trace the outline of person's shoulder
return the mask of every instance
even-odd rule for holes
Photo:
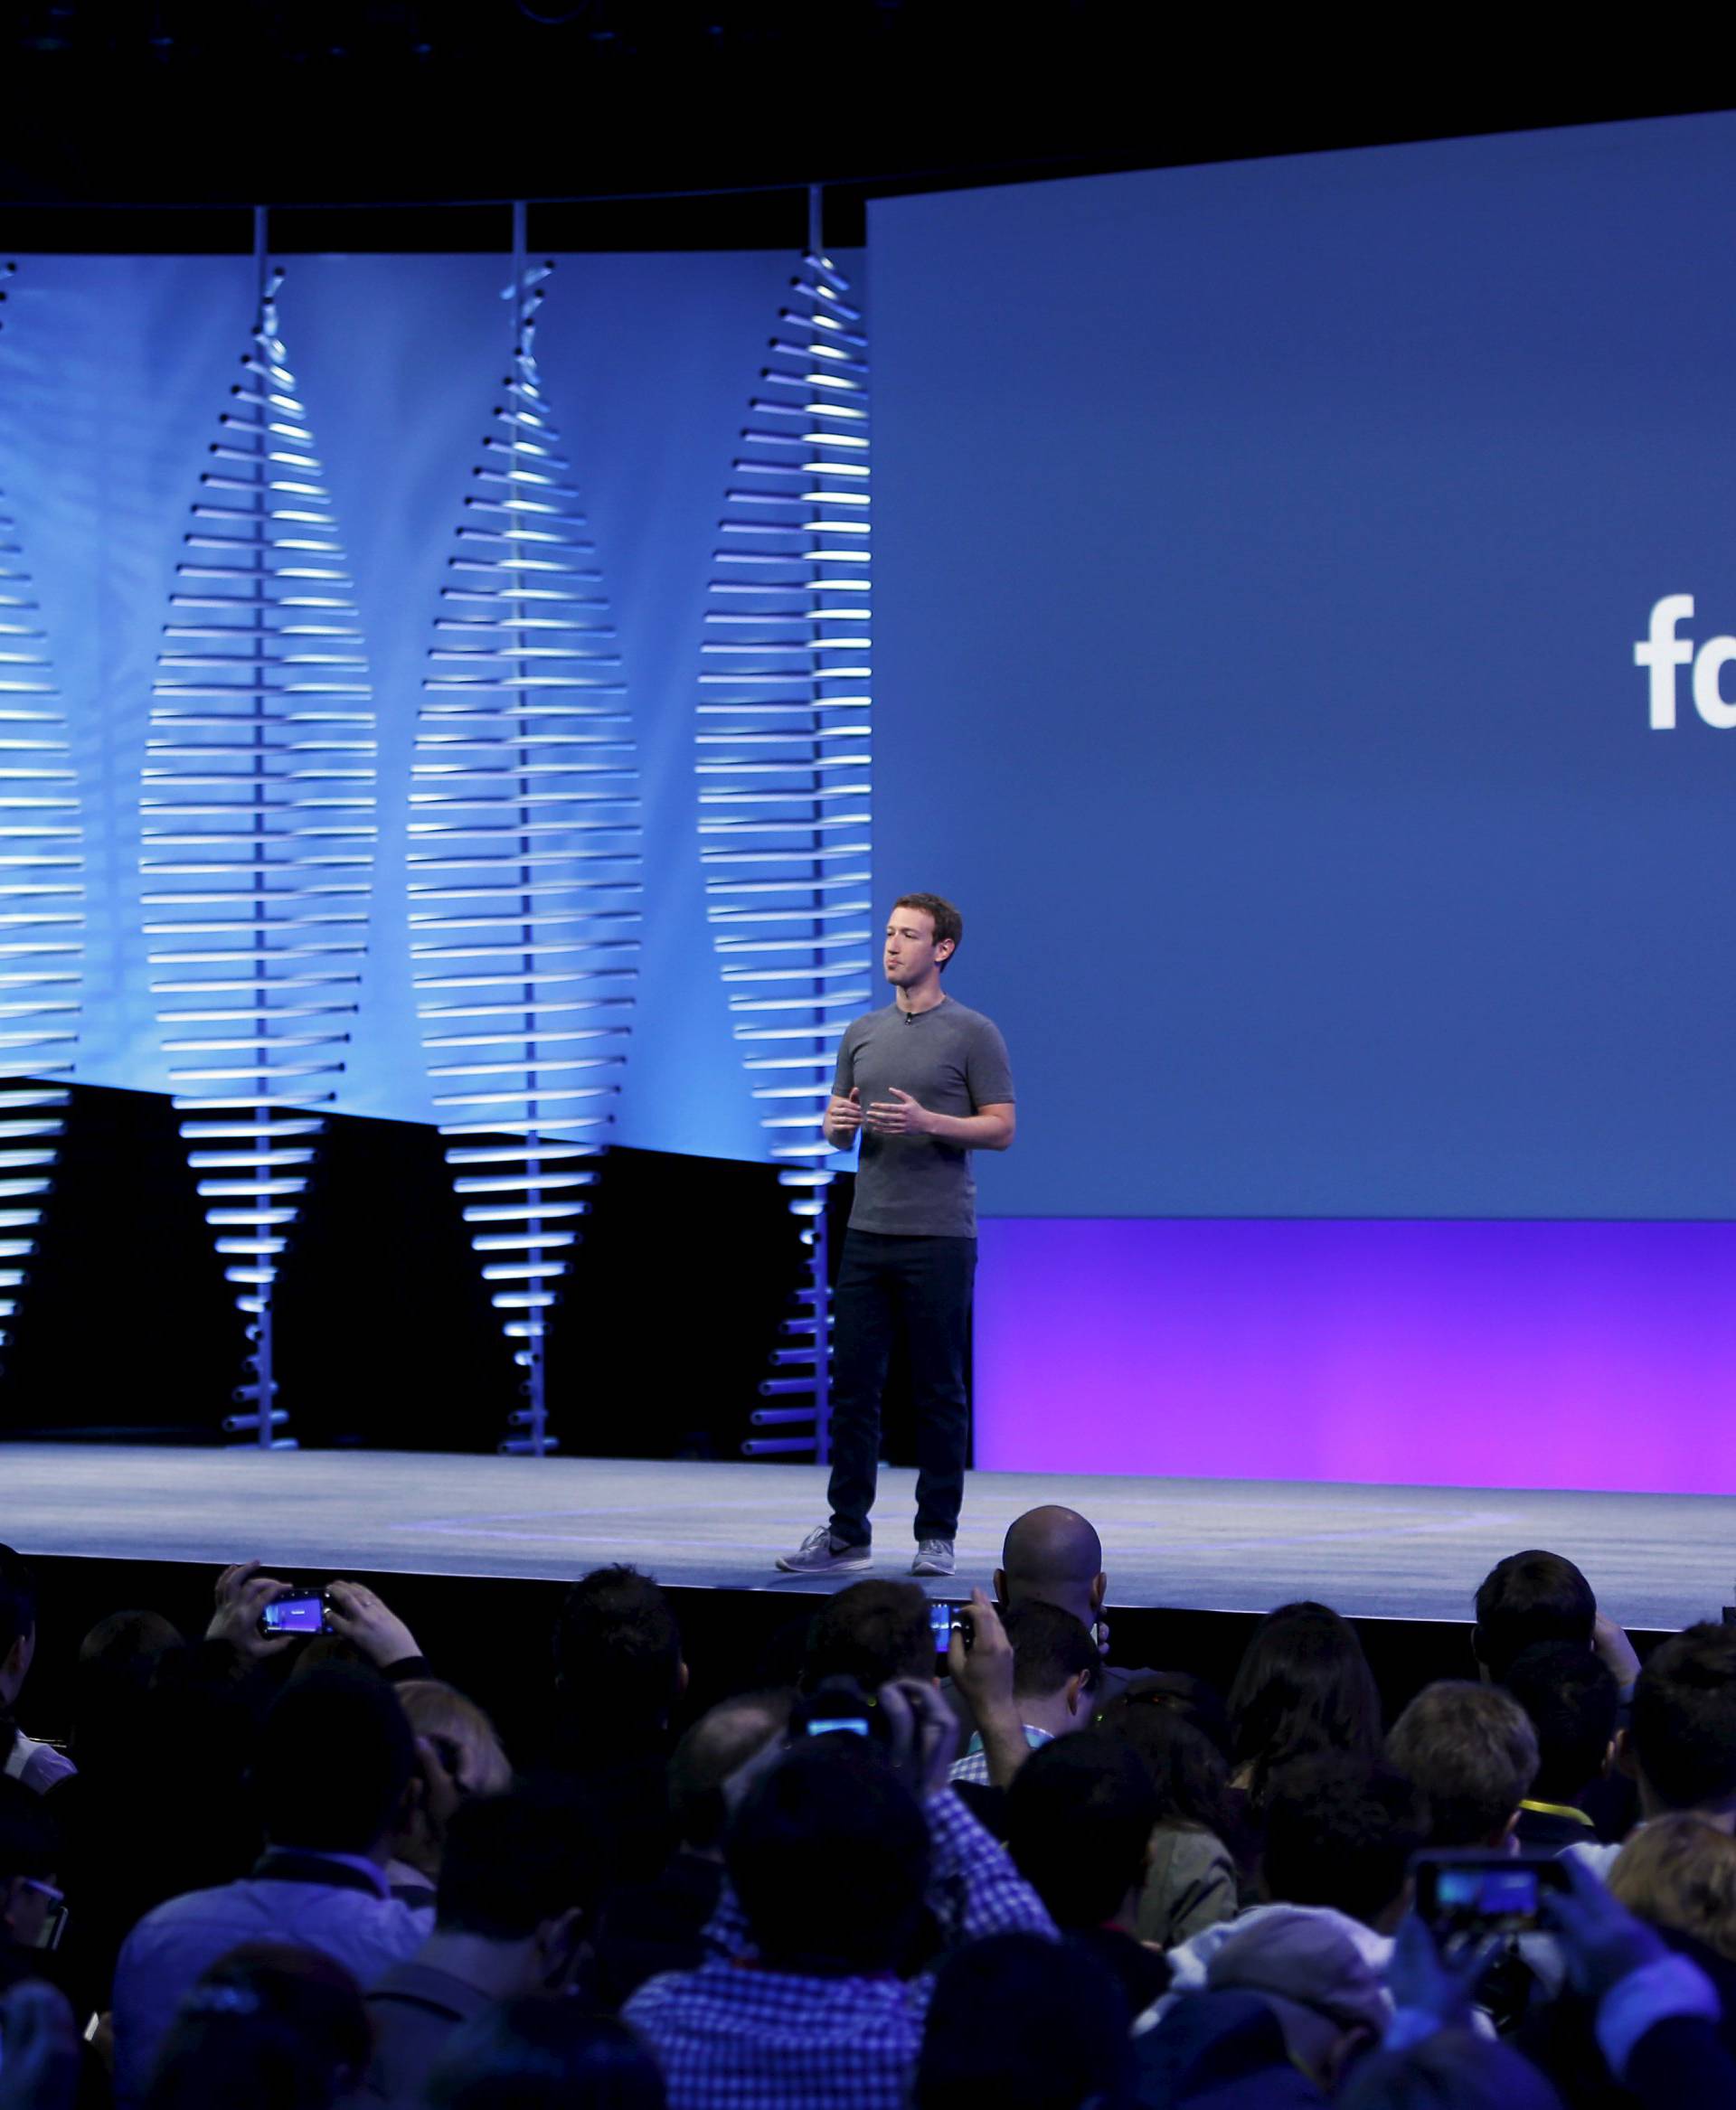
[[[24,1751],[23,1764],[17,1776],[24,1786],[41,1795],[66,1781],[76,1777],[78,1769],[71,1758],[55,1746],[20,1736],[16,1743]]]
[[[1620,1850],[1620,1843],[1580,1840],[1564,1848],[1556,1858],[1579,1860],[1594,1876],[1606,1882]]]
[[[887,1014],[896,1006],[886,1006],[858,1014],[845,1024],[839,1043],[840,1054],[850,1054],[872,1041],[877,1033],[883,1031]]]
[[[363,1997],[371,2008],[387,2007],[408,2001],[423,2009],[443,2009],[456,2019],[466,2020],[491,2003],[489,1994],[466,1979],[420,1962],[413,1955],[392,1964],[367,1990]]]
[[[744,1974],[730,1959],[713,1957],[692,1969],[664,1972],[643,1983],[621,2005],[623,2017],[637,2024],[680,2009],[695,1992],[742,1980]]]
[[[232,1910],[251,1893],[252,1885],[246,1878],[230,1883],[177,1894],[155,1906],[136,1923],[134,1933],[164,1928],[217,1917]]]
[[[187,1943],[201,1945],[209,1942],[214,1931],[231,1936],[235,1944],[249,1938],[267,1923],[260,1915],[252,1886],[245,1880],[180,1894],[158,1904],[138,1919],[126,1937],[119,1954],[117,1969],[123,1973],[150,1960],[179,1953]]]
[[[901,1015],[898,1004],[894,1001],[856,1015],[845,1029],[845,1037],[854,1036],[861,1038],[897,1022]]]
[[[949,1026],[954,1032],[973,1037],[991,1036],[998,1041],[1001,1038],[999,1029],[987,1014],[964,1003],[956,998],[948,997],[945,1007]]]

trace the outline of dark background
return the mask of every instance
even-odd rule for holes
[[[202,1211],[169,1099],[155,1094],[76,1085],[47,1209],[10,1341],[0,1353],[0,1439],[80,1436],[89,1440],[214,1442],[242,1371],[246,1338]],[[726,1457],[736,1455],[807,1260],[773,1167],[616,1147],[608,1154],[552,1326],[548,1357],[550,1427],[565,1451],[586,1455]],[[278,1400],[303,1446],[486,1452],[505,1435],[520,1379],[472,1255],[437,1132],[416,1124],[331,1116],[276,1294]],[[845,1174],[829,1190],[835,1267],[854,1182]],[[901,1463],[908,1389],[895,1390],[888,1418],[891,1454]]]
[[[1344,22],[1075,0],[1016,10],[965,0],[22,0],[1,14],[0,246],[68,250],[246,250],[251,231],[237,212],[152,210],[276,203],[329,207],[522,198],[585,202],[533,216],[533,245],[640,249],[793,245],[806,223],[800,185],[826,184],[829,241],[861,241],[865,199],[895,192],[1717,108],[1728,96],[1703,56],[1634,38],[1574,40],[1571,29],[1426,9]],[[334,209],[283,217],[274,231],[277,249],[503,247],[499,212],[368,214]]]

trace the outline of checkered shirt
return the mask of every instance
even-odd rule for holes
[[[665,2075],[670,2110],[904,2110],[920,2043],[929,1979],[905,1983],[891,1977],[826,1978],[762,1970],[731,1958],[653,1980],[627,2003],[622,2015],[646,2041]]]
[[[980,1734],[976,1734],[965,1753],[950,1766],[949,1778],[952,1784],[965,1783],[981,1785],[991,1785],[988,1758],[982,1744]],[[1026,1745],[1033,1751],[1054,1740],[1052,1733],[1029,1724],[1022,1726]]]
[[[641,1988],[623,2008],[623,2017],[643,2036],[664,2070],[670,2110],[905,2110],[934,1978],[930,1974],[907,1982],[889,1976],[821,1977],[757,1968],[746,1954],[746,1919],[728,1886],[706,1938],[728,1954],[692,1973],[666,1974]],[[948,1946],[988,1934],[1019,1930],[1053,1937],[1052,1921],[1000,1847],[949,1792],[926,1802],[932,1856],[927,1900]]]

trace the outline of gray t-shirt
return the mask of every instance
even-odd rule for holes
[[[948,998],[927,1011],[907,1014],[893,1003],[854,1021],[842,1038],[833,1089],[840,1097],[857,1088],[864,1108],[876,1100],[891,1100],[892,1087],[908,1093],[927,1110],[965,1117],[988,1105],[1012,1103],[1014,1094],[1005,1043],[991,1020]],[[928,1135],[882,1135],[863,1126],[851,1228],[892,1236],[976,1236],[976,1187],[969,1150]]]

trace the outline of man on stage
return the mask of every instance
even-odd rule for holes
[[[844,1033],[824,1131],[835,1149],[862,1139],[855,1192],[836,1289],[831,1403],[831,1518],[777,1564],[788,1573],[841,1573],[872,1566],[870,1513],[876,1485],[882,1394],[892,1343],[901,1334],[908,1346],[919,1436],[915,1575],[951,1575],[968,1433],[966,1358],[976,1246],[972,1149],[1007,1149],[1014,1135],[1014,1094],[1005,1042],[989,1019],[945,996],[940,977],[963,933],[959,912],[941,897],[920,892],[899,900],[886,927],[884,965],[896,1001],[854,1022]]]

